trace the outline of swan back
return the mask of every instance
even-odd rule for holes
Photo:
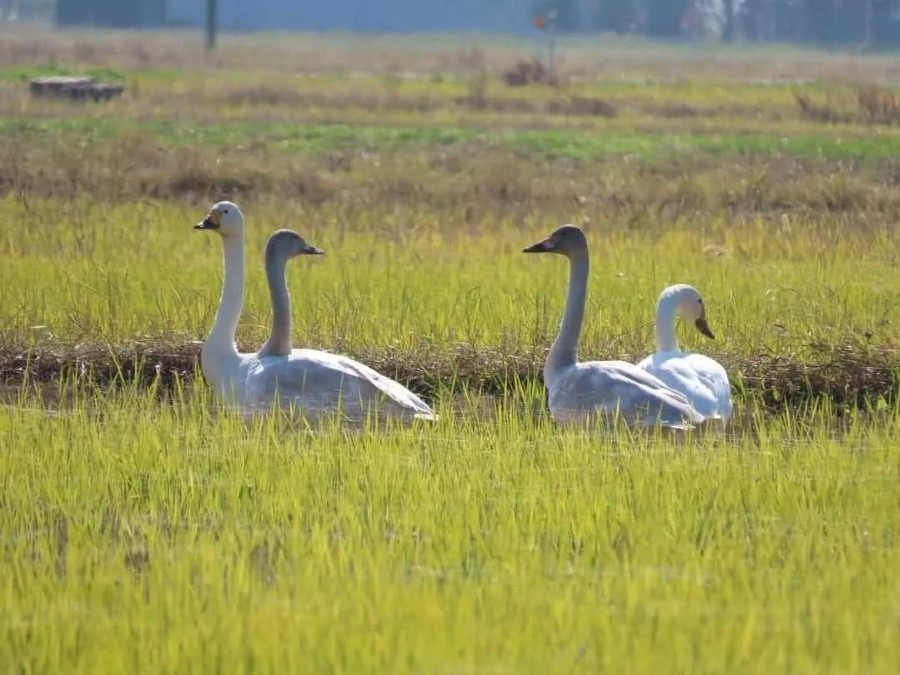
[[[660,425],[672,428],[682,428],[703,422],[705,417],[693,408],[686,397],[673,389],[656,377],[632,364],[624,361],[613,360],[577,363],[555,374],[553,378],[546,382],[551,413],[556,421],[575,421],[596,416],[609,417],[618,417],[629,423],[645,426]]]
[[[248,361],[246,399],[246,406],[252,409],[268,409],[277,399],[280,404],[298,406],[308,418],[339,413],[347,420],[361,421],[373,414],[383,418],[390,417],[433,420],[437,418],[432,410],[422,399],[398,382],[349,357],[313,349],[295,349],[286,357],[265,357]]]
[[[658,378],[685,396],[693,408],[706,418],[724,420],[730,418],[733,413],[730,382],[727,373],[719,363],[705,355],[678,351],[658,352],[638,363],[638,367]]]

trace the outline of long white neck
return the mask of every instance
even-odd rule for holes
[[[259,356],[288,355],[292,349],[290,333],[291,319],[290,297],[286,281],[286,257],[273,254],[267,251],[266,260],[266,272],[272,307],[272,320],[270,336],[259,350]]]
[[[570,258],[570,272],[566,303],[563,316],[557,336],[550,348],[544,370],[546,377],[567,366],[575,364],[577,359],[577,349],[583,321],[589,268],[589,259],[587,250],[573,254]]]
[[[223,237],[224,253],[224,280],[223,289],[213,328],[201,351],[201,362],[204,373],[210,380],[220,381],[229,362],[237,360],[238,354],[235,343],[235,335],[243,303],[244,287],[244,245],[242,236]]]
[[[673,295],[665,295],[658,300],[655,323],[655,339],[657,352],[661,352],[677,350],[677,342],[675,330],[675,318],[677,306],[676,302],[677,298]]]

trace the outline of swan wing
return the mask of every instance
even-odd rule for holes
[[[687,365],[695,374],[698,381],[709,390],[717,403],[717,415],[723,418],[729,418],[733,412],[733,405],[731,397],[731,387],[729,378],[723,366],[713,359],[702,354],[693,353],[685,355],[685,361]]]
[[[568,418],[594,413],[609,415],[617,414],[630,421],[646,425],[655,424],[674,427],[703,422],[703,416],[693,409],[684,395],[672,389],[659,379],[632,364],[622,361],[599,361],[574,364],[555,377],[548,388],[550,392],[550,407],[555,417]]]
[[[677,351],[672,351],[654,354],[639,363],[638,367],[654,375],[670,387],[684,394],[694,408],[706,417],[714,419],[728,419],[733,413],[730,384],[726,371],[718,362],[704,355]]]
[[[248,369],[246,383],[247,399],[254,408],[270,407],[276,400],[283,406],[294,405],[311,412],[339,412],[351,417],[363,417],[374,408],[389,414],[401,414],[428,419],[434,418],[434,413],[424,401],[399,383],[348,357],[317,350],[298,349],[285,356],[260,357]]]
[[[369,366],[348,357],[325,353],[345,373],[356,378],[361,382],[367,383],[396,404],[425,418],[436,418],[430,406],[418,396],[398,382],[378,372]]]

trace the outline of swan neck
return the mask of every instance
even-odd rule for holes
[[[662,352],[677,350],[677,342],[675,330],[675,317],[676,311],[675,298],[671,296],[664,296],[658,301],[655,323],[655,339],[657,352]]]
[[[288,355],[292,349],[290,334],[291,316],[290,297],[286,281],[286,258],[267,254],[266,259],[266,272],[272,307],[272,320],[270,336],[260,350],[260,355]]]
[[[224,278],[223,289],[213,328],[203,350],[217,354],[237,355],[235,336],[243,302],[244,288],[244,245],[241,237],[231,237],[223,239]]]
[[[575,364],[577,360],[577,349],[583,321],[589,268],[589,260],[587,251],[570,256],[570,272],[566,303],[558,334],[550,349],[545,370],[550,373],[560,368]]]

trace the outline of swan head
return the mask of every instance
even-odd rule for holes
[[[706,320],[704,303],[699,291],[690,285],[678,284],[665,288],[660,297],[660,303],[665,302],[675,305],[675,315],[683,320],[693,322],[699,332],[710,339],[716,339]]]
[[[280,229],[273,233],[269,238],[266,247],[266,259],[278,258],[285,259],[289,259],[299,255],[323,255],[325,251],[307,243],[305,239],[295,232],[288,229]]]
[[[588,247],[586,238],[582,230],[575,225],[567,224],[559,227],[548,237],[524,249],[524,253],[555,253],[571,257],[585,253]]]
[[[237,205],[228,201],[220,201],[212,206],[203,220],[193,227],[197,230],[210,230],[216,232],[225,238],[232,236],[243,236],[243,216]]]

